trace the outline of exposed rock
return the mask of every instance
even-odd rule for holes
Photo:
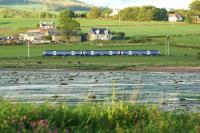
[[[69,85],[66,83],[62,83],[59,85]]]

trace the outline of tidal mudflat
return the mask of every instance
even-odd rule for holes
[[[113,100],[119,101],[130,102],[134,104],[145,104],[150,105],[155,104],[162,108],[166,110],[183,110],[195,112],[200,112],[200,72],[145,72],[123,71],[75,71],[53,70],[32,70],[16,71],[0,70],[0,95],[3,99],[15,102],[40,103],[46,102],[46,101],[54,103],[61,103],[65,102],[69,104],[85,103],[92,102],[109,102]]]

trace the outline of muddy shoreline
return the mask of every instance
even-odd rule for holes
[[[93,69],[88,69],[74,68],[58,69],[46,69],[40,68],[36,69],[30,68],[0,68],[0,71],[70,71],[74,72],[79,71],[89,71],[87,72],[92,71],[90,72],[97,71],[106,71],[104,72],[109,71],[134,71],[138,72],[136,71],[153,72],[191,72],[195,73],[196,72],[200,72],[200,67],[133,67],[135,68],[131,67],[126,67],[128,68],[116,69],[109,68]]]

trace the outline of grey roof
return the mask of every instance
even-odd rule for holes
[[[95,34],[111,34],[111,31],[107,28],[92,28],[92,32]]]

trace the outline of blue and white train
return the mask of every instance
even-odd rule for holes
[[[52,56],[156,56],[160,55],[160,52],[157,50],[119,50],[121,51],[117,50],[88,50],[84,51],[74,50],[47,50],[43,52],[43,56],[45,57]]]

